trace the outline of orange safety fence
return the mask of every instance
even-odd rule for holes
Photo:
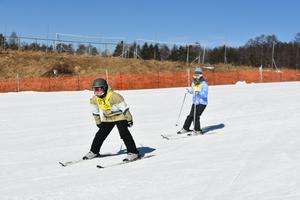
[[[139,74],[118,74],[106,76],[105,74],[99,74],[92,76],[67,76],[61,77],[39,78],[20,78],[13,80],[0,80],[0,92],[36,91],[74,91],[87,89],[90,90],[92,81],[97,78],[103,78],[108,79],[109,84],[113,89],[120,90],[142,89],[159,88],[182,87],[188,86],[191,82],[192,73],[187,71],[183,72],[163,72]],[[300,81],[300,75],[298,71],[294,70],[283,70],[279,72],[269,70],[248,70],[246,71],[220,72],[208,71],[204,71],[204,76],[208,81],[210,85],[215,85],[234,84],[240,81],[244,81],[248,83],[293,81]]]

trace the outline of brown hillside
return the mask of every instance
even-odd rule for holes
[[[126,59],[115,57],[104,57],[80,55],[71,55],[52,53],[21,51],[0,51],[0,79],[10,79],[15,78],[17,74],[22,78],[35,77],[45,77],[54,76],[53,70],[57,70],[59,76],[64,75],[76,75],[78,74],[84,76],[99,74],[105,74],[107,69],[109,74],[124,74],[152,72],[183,71],[189,67],[185,63],[164,61],[133,59]],[[222,70],[232,70],[236,68],[229,66],[224,67],[220,66],[215,69]],[[192,67],[196,65],[195,63]]]

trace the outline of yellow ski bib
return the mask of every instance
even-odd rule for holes
[[[203,82],[200,84],[192,86],[192,88],[195,94],[198,94],[201,89],[203,85]]]
[[[107,95],[103,98],[101,98],[97,96],[96,101],[97,99],[97,104],[100,109],[105,111],[107,110],[111,110],[112,105],[111,104],[109,100],[112,95],[112,91],[108,91]]]

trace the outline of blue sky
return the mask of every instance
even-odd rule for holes
[[[55,38],[55,33],[66,33],[91,36],[104,37],[123,37],[126,41],[131,42],[137,39],[144,39],[168,42],[176,42],[180,43],[199,42],[208,46],[217,46],[225,43],[232,46],[244,45],[249,39],[254,38],[263,34],[268,35],[275,34],[280,41],[287,42],[292,41],[298,32],[300,32],[300,0],[194,0],[127,0],[123,1],[119,0],[87,0],[83,1],[69,0],[0,0],[0,33],[9,35],[14,31],[20,36],[34,37]]]

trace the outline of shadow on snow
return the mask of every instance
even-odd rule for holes
[[[150,147],[146,147],[141,145],[141,147],[137,147],[138,150],[140,155],[143,157],[146,154],[150,153],[156,150],[156,149]],[[126,149],[122,149],[122,145],[120,149],[118,152],[114,153],[108,153],[100,154],[100,158],[101,157],[116,156],[124,154],[127,154],[127,150]]]
[[[221,129],[225,127],[225,124],[221,123],[219,124],[207,126],[203,128],[202,127],[202,131],[206,134],[210,134],[208,133],[215,130]]]

